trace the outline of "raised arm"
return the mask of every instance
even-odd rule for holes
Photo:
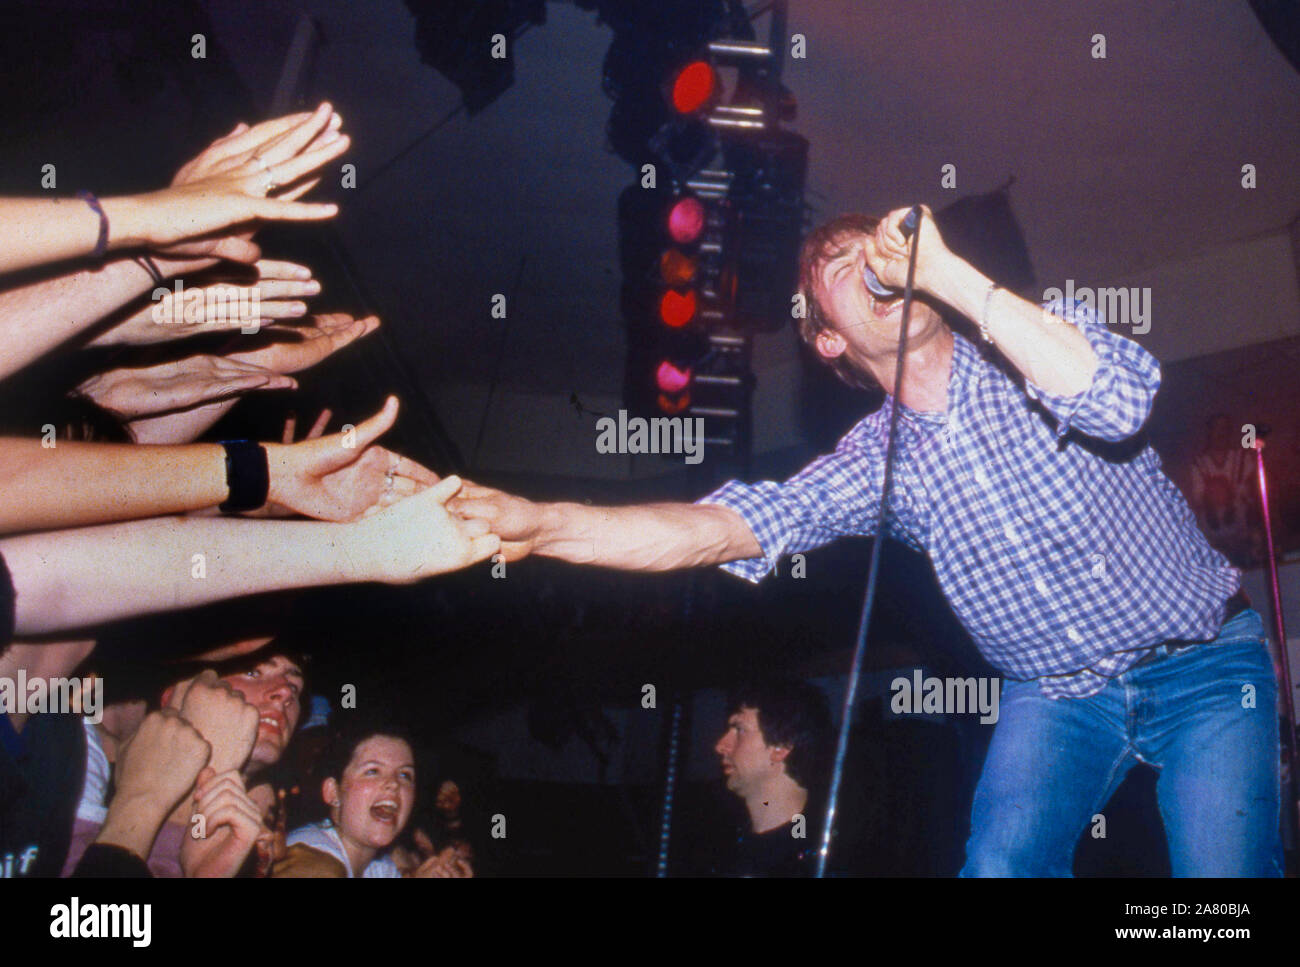
[[[927,208],[920,230],[915,286],[952,306],[978,325],[985,324],[993,344],[1025,378],[1027,392],[1057,418],[1059,437],[1073,427],[1090,436],[1107,441],[1123,441],[1137,432],[1148,418],[1160,380],[1159,363],[1138,344],[1114,332],[1103,321],[1084,305],[1059,301],[1049,307],[1038,306],[1009,291],[992,288],[994,282],[946,247]],[[903,287],[910,248],[899,229],[908,210],[899,208],[882,220],[875,236],[875,252],[868,260],[883,282]]]
[[[228,136],[194,162],[193,181],[180,177],[171,187],[146,194],[108,198],[93,203],[85,199],[0,198],[0,273],[131,248],[150,248],[183,257],[257,255],[248,245],[220,248],[211,244],[211,237],[236,225],[265,220],[320,220],[337,215],[337,205],[296,202],[301,192],[293,188],[276,198],[268,194],[309,176],[346,150],[351,141],[337,130],[331,106],[324,104],[312,115],[289,117]]]
[[[502,538],[502,551],[510,561],[534,554],[579,563],[633,571],[662,571],[717,564],[761,555],[761,549],[742,517],[728,507],[679,503],[664,503],[617,507],[596,507],[573,503],[539,503],[467,482],[460,497],[450,503],[449,508],[467,518],[486,521],[490,530]]]
[[[1079,330],[1060,324],[1060,320],[1011,292],[1000,290],[987,299],[993,281],[946,247],[928,208],[924,208],[924,215],[917,236],[919,243],[915,283],[918,289],[936,296],[978,324],[986,318],[989,334],[998,348],[1026,378],[1050,393],[1073,395],[1088,389],[1097,368],[1097,356]],[[882,219],[876,233],[874,255],[868,261],[884,283],[902,288],[905,283],[911,245],[900,229],[909,209],[898,209]]]

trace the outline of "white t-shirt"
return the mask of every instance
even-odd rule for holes
[[[111,772],[111,768],[99,738],[96,726],[87,718],[83,718],[83,725],[86,736],[86,750],[85,775],[81,797],[77,810],[77,818],[102,825],[107,814],[106,799],[106,792]]]
[[[306,825],[289,833],[286,839],[286,845],[294,845],[299,843],[332,856],[342,863],[350,878],[357,876],[352,870],[337,829],[327,820],[319,823]],[[361,878],[400,878],[401,874],[396,865],[387,854],[382,854],[370,862],[361,874]]]

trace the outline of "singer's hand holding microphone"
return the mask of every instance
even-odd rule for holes
[[[914,208],[901,208],[889,212],[881,221],[872,240],[874,244],[867,247],[867,271],[864,275],[867,286],[878,298],[892,298],[901,296],[906,283],[911,238],[917,235],[914,217],[908,220]],[[915,290],[931,291],[946,261],[952,254],[943,243],[928,206],[917,206],[920,211],[919,251],[914,282]]]

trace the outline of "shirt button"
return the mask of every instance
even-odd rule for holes
[[[974,473],[974,477],[977,483],[982,486],[987,486],[988,482],[987,476],[981,468],[977,468]]]
[[[1045,581],[1041,577],[1034,580],[1034,585],[1037,591],[1045,596],[1049,594],[1049,590]]]
[[[1071,641],[1077,644],[1082,643],[1084,639],[1077,630],[1072,627],[1067,629],[1067,635]]]
[[[1019,543],[1019,536],[1016,530],[1009,524],[1004,527],[1004,534],[1008,539],[1014,543]]]

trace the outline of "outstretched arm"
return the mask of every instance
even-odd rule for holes
[[[156,286],[143,265],[129,258],[115,258],[98,267],[79,270],[0,291],[0,379],[10,376]],[[168,276],[205,265],[204,261],[174,261],[156,260],[160,271]]]
[[[104,217],[82,199],[0,198],[0,273],[95,254],[105,223],[108,231],[100,252],[142,247],[180,256],[256,257],[256,251],[246,243],[223,245],[214,238],[232,227],[265,220],[320,220],[337,215],[337,205],[298,203],[295,188],[273,198],[269,193],[307,177],[348,148],[350,140],[338,132],[331,106],[324,104],[309,116],[295,115],[227,136],[198,158],[169,188],[147,194],[106,198],[99,203]]]
[[[191,518],[168,518],[0,539],[0,553],[11,575],[15,596],[15,635],[45,634],[139,615],[190,607],[247,594],[323,585],[375,581],[400,585],[462,568],[495,554],[500,543],[480,521],[463,521],[447,513],[444,502],[460,488],[459,478],[451,477],[361,521],[348,524]]]
[[[225,453],[221,445],[145,446],[66,442],[47,448],[35,440],[0,438],[0,491],[7,497],[0,505],[0,533],[88,525],[204,509],[224,502],[228,496]],[[390,397],[380,412],[347,432],[289,445],[265,444],[269,482],[268,501],[320,520],[349,521],[380,505],[392,490],[403,497],[437,478],[416,463],[372,443],[392,426],[399,408],[395,397]]]
[[[448,506],[466,518],[486,521],[490,530],[502,538],[502,550],[510,561],[534,554],[579,563],[633,571],[662,571],[718,564],[761,556],[760,546],[741,516],[726,506],[668,503],[613,507],[596,507],[573,503],[538,503],[468,482],[459,497]]]

